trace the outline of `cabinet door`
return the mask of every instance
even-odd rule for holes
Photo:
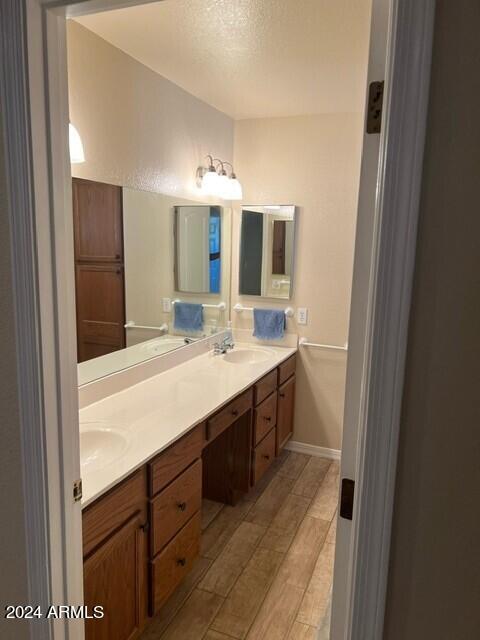
[[[83,262],[123,262],[123,248],[122,191],[121,187],[74,178],[72,183],[75,242],[75,260]]]
[[[78,361],[80,362],[121,349],[125,347],[125,327],[124,281],[123,268],[119,265],[99,265],[77,264],[76,269],[77,340],[78,346]]]
[[[295,394],[295,375],[279,387],[278,398],[277,421],[277,442],[276,453],[278,455],[290,437],[293,431],[294,406]]]
[[[147,599],[148,569],[146,557],[146,535],[142,529],[143,519],[140,515],[135,515],[84,562],[84,599],[90,614],[95,606],[103,606],[104,614],[103,619],[87,619],[85,625],[85,640],[133,640],[140,632],[145,622],[147,609]]]

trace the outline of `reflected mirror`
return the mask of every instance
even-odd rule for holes
[[[81,385],[186,345],[200,338],[215,334],[226,326],[230,299],[230,244],[231,214],[228,208],[205,204],[158,193],[142,191],[74,178],[73,187],[78,359],[78,378]],[[192,311],[181,303],[193,303],[198,305],[194,324],[190,325],[188,317],[179,322],[175,314]]]
[[[239,291],[240,295],[259,296],[269,298],[289,299],[292,294],[294,255],[295,223],[295,205],[267,205],[265,206],[250,206],[242,208],[240,248]]]
[[[220,293],[221,258],[221,208],[217,206],[190,206],[184,205],[175,207],[175,282],[176,290],[180,292],[197,293]]]

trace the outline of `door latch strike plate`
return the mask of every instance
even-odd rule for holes
[[[369,84],[368,106],[366,128],[366,132],[369,134],[376,133],[380,133],[381,128],[383,105],[384,81],[376,81]]]
[[[340,516],[345,519],[352,520],[353,516],[354,495],[355,483],[353,479],[343,478],[342,481],[341,493],[340,502]]]
[[[83,495],[82,488],[82,481],[83,480],[79,479],[75,481],[74,480],[73,488],[73,492],[74,502],[78,502],[81,501]]]

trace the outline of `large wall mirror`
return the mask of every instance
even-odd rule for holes
[[[293,279],[295,229],[295,205],[267,205],[265,206],[249,206],[242,209],[240,245],[239,290],[240,295],[259,296],[269,298],[289,299],[292,295]]]
[[[227,324],[230,301],[230,254],[231,213],[229,208],[205,204],[158,193],[141,191],[79,179],[73,179],[78,360],[78,378],[81,385],[181,347],[222,330]],[[185,317],[178,329],[175,314],[181,309],[191,311],[189,304],[201,305],[201,315],[191,327],[185,328]]]

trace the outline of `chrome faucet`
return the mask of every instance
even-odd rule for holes
[[[228,350],[232,350],[234,347],[233,337],[230,335],[224,338],[221,343],[214,343],[214,349],[213,353],[216,355],[225,354]]]

